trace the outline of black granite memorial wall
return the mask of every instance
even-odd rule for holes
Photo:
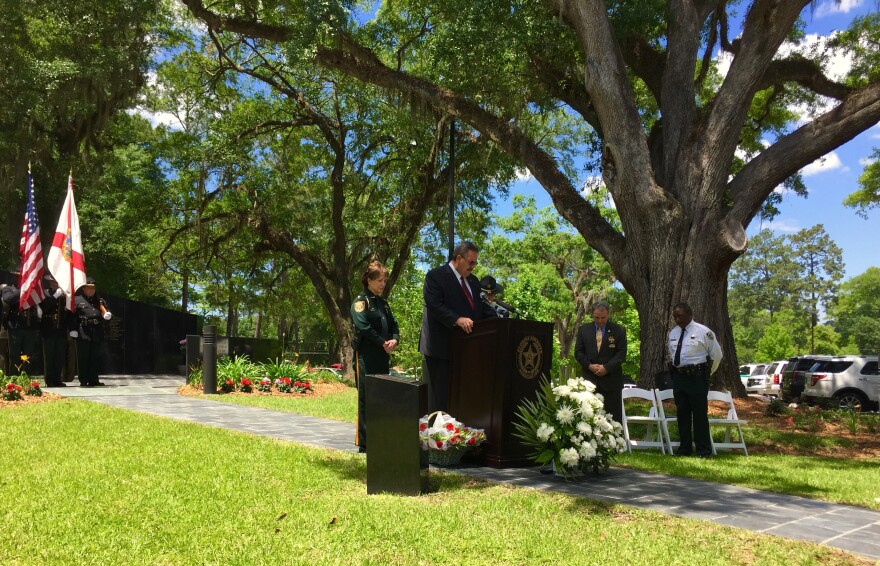
[[[101,375],[124,374],[131,375],[180,373],[178,367],[185,365],[185,353],[180,342],[189,334],[198,334],[201,326],[199,318],[195,315],[101,293],[99,289],[99,296],[104,298],[114,317],[106,323],[101,370]],[[42,375],[42,352],[38,352],[38,357],[29,368],[29,374]],[[0,283],[17,283],[7,272],[0,274]]]
[[[106,326],[105,347],[103,353],[102,374],[152,374],[179,373],[177,368],[185,363],[185,353],[180,342],[189,334],[197,334],[201,325],[197,316],[118,297],[103,295],[113,316]]]

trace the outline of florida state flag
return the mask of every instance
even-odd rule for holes
[[[48,254],[47,267],[66,295],[68,309],[74,311],[74,293],[78,288],[86,283],[85,265],[78,217],[74,201],[73,180],[71,175],[69,179],[67,196],[63,206],[51,247]]]

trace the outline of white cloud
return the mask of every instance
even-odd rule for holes
[[[837,170],[844,172],[850,171],[848,170],[850,169],[843,164],[836,152],[832,152],[828,154],[801,169],[801,174],[805,177],[807,177],[828,171]]]
[[[604,181],[601,175],[587,177],[582,186],[581,193],[584,197],[595,192],[604,185]]]
[[[777,220],[761,222],[760,228],[767,228],[775,232],[785,233],[788,234],[797,232],[802,229],[800,225],[792,221],[781,219],[783,220]]]
[[[867,166],[877,162],[878,161],[876,158],[870,157],[864,157],[860,159],[859,160],[859,164],[863,166],[863,167],[867,167]]]
[[[601,175],[597,175],[595,176],[589,176],[583,183],[580,193],[585,199],[597,191],[604,186],[604,181]],[[616,210],[616,205],[612,195],[608,191],[605,205]]]
[[[180,115],[185,119],[187,115],[185,107],[178,110],[179,116],[167,111],[161,111],[155,112],[142,106],[138,106],[128,111],[131,114],[140,116],[149,122],[153,128],[163,125],[173,130],[183,130]],[[151,70],[147,72],[146,79],[148,87],[158,93],[164,92],[164,86],[159,83],[157,73]]]
[[[716,62],[718,67],[718,71],[722,77],[726,77],[731,65],[733,58],[733,54],[724,51],[720,51],[716,58]]]
[[[863,3],[863,0],[843,0],[839,1],[831,0],[826,0],[813,12],[813,16],[817,19],[836,14],[845,14],[860,7]]]
[[[789,194],[790,190],[785,187],[784,184],[779,184],[774,188],[773,192],[784,196],[785,195]]]
[[[144,107],[136,107],[138,108],[128,110],[129,114],[137,115],[143,118],[149,122],[153,128],[163,125],[173,130],[181,130],[182,126],[176,116],[169,112],[153,112],[143,108]]]

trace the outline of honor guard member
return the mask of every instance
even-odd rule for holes
[[[356,440],[360,452],[366,452],[367,444],[365,402],[365,375],[370,374],[388,374],[390,370],[390,353],[397,348],[399,341],[399,327],[386,300],[381,297],[386,285],[388,273],[387,269],[381,262],[373,261],[366,268],[361,278],[364,290],[352,304],[351,313],[354,329],[352,343],[358,392],[358,422]]]
[[[480,280],[480,298],[493,309],[500,318],[507,318],[511,315],[508,310],[497,303],[497,296],[503,292],[503,286],[496,281],[494,277],[487,275]]]
[[[104,323],[112,318],[104,300],[96,296],[95,282],[94,278],[89,277],[84,285],[77,290],[75,297],[75,329],[70,332],[71,336],[77,339],[77,360],[79,381],[81,385],[86,387],[106,385],[98,380],[100,365],[100,347],[104,337]]]
[[[693,321],[692,308],[686,303],[680,303],[673,307],[672,314],[676,325],[668,334],[668,349],[674,397],[681,442],[676,455],[685,456],[692,454],[692,441],[695,445],[697,457],[707,458],[711,456],[712,450],[708,419],[708,397],[710,375],[716,371],[722,358],[722,351],[715,335],[708,327]]]
[[[45,381],[46,387],[62,387],[67,386],[62,380],[62,373],[66,364],[68,335],[70,328],[70,312],[67,308],[67,302],[65,294],[60,288],[56,280],[50,275],[45,275],[43,279],[44,296],[40,304],[43,315],[41,320],[40,333],[42,337]]]
[[[2,307],[2,311],[0,311],[0,371],[5,375],[10,374],[8,362],[9,358],[9,335],[7,323],[7,317],[10,309],[6,301],[7,288],[11,286],[5,283],[0,283],[0,307]]]
[[[36,355],[39,349],[39,333],[42,310],[38,305],[28,308],[23,311],[19,311],[20,297],[20,289],[14,285],[8,285],[2,291],[2,301],[6,327],[8,332],[9,350],[8,370],[11,372],[16,371],[27,371],[34,372],[26,365],[36,360]],[[12,274],[14,278],[18,279],[20,272],[16,269]]]

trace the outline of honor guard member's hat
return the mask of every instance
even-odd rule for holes
[[[77,288],[77,291],[87,287],[91,287],[94,288],[95,286],[95,279],[92,277],[87,277],[86,282],[86,283]]]
[[[496,282],[495,278],[491,276],[485,276],[480,280],[481,289],[484,293],[493,295],[497,295],[503,293],[503,286]]]

